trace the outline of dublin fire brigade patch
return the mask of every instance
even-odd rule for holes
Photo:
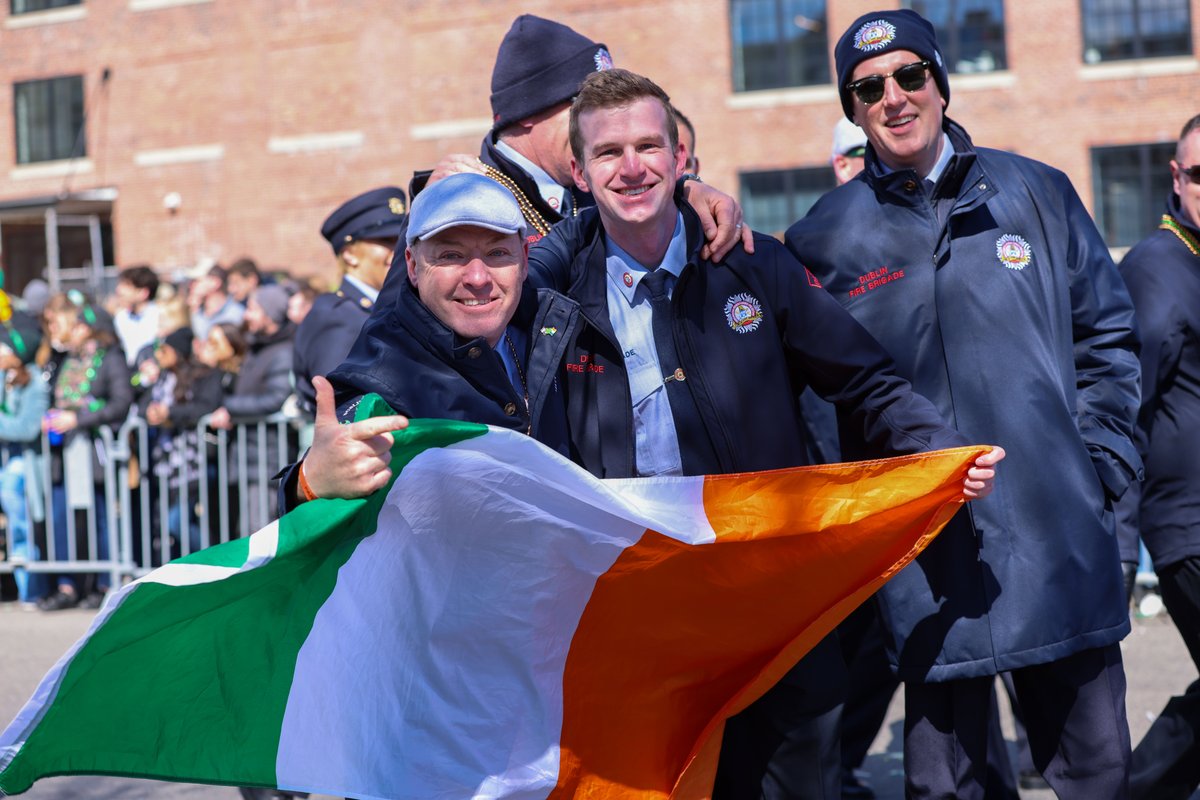
[[[999,260],[1005,267],[1015,270],[1022,270],[1031,262],[1032,256],[1031,248],[1027,241],[1015,234],[1004,234],[996,241],[996,250]]]
[[[854,48],[864,52],[870,52],[884,48],[894,40],[896,35],[896,29],[893,24],[885,20],[876,20],[863,24],[855,34],[854,39]]]
[[[599,48],[594,56],[594,62],[596,66],[596,71],[606,71],[614,68],[614,63],[609,51],[605,48]]]
[[[757,298],[747,293],[742,293],[731,296],[726,302],[724,310],[727,321],[731,329],[740,334],[752,332],[758,328],[763,316],[761,305]]]

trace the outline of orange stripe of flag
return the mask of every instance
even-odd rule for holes
[[[756,699],[855,608],[927,545],[961,505],[961,485],[967,465],[988,448],[970,447],[876,461],[704,478],[704,507],[718,541],[692,546],[650,530],[626,550],[596,585],[573,638],[564,673],[564,709],[559,780],[551,798],[700,798],[710,793],[724,720]]]

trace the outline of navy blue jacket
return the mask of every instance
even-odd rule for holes
[[[343,363],[328,376],[335,389],[336,402],[344,417],[350,409],[346,405],[363,394],[377,393],[397,412],[413,418],[443,418],[483,423],[530,433],[541,442],[565,455],[568,451],[562,388],[557,373],[578,317],[577,305],[553,292],[538,293],[526,286],[511,324],[526,332],[529,344],[521,359],[529,398],[528,412],[523,397],[512,383],[498,354],[482,339],[463,340],[435,317],[421,302],[407,279],[400,287],[396,303],[372,315]]]
[[[713,474],[789,467],[807,463],[807,447],[799,420],[798,397],[807,384],[845,410],[843,423],[857,430],[861,454],[901,454],[968,443],[940,421],[935,410],[896,374],[890,358],[877,342],[823,291],[775,239],[756,235],[754,256],[738,247],[719,264],[699,258],[703,237],[694,211],[682,206],[690,262],[672,291],[673,325],[677,349],[711,446],[710,462],[684,464],[685,474]],[[621,350],[608,318],[604,236],[597,211],[590,210],[558,226],[531,252],[530,281],[563,289],[578,302],[584,320],[567,353],[566,374],[569,426],[576,460],[599,478],[620,478],[635,475],[635,445],[631,398]],[[730,323],[725,306],[732,298],[749,299],[763,314],[756,328],[738,331]]]
[[[293,367],[296,383],[296,391],[302,407],[311,414],[315,411],[315,394],[311,383],[314,376],[326,376],[338,366],[349,352],[370,313],[373,303],[366,295],[349,281],[343,280],[337,292],[319,295],[314,301],[308,314],[297,328],[294,345]]]
[[[1135,513],[1129,521],[1132,533],[1139,529],[1157,569],[1200,554],[1200,486],[1196,483],[1200,464],[1200,293],[1200,255],[1171,230],[1159,229],[1138,243],[1124,258],[1119,268],[1133,299],[1141,334],[1142,401],[1138,417],[1137,443],[1145,464],[1145,479],[1140,492],[1130,491],[1129,505],[1136,511],[1140,508],[1140,527]],[[1166,215],[1192,239],[1190,243],[1200,251],[1200,232],[1181,210],[1178,196],[1172,193]]]
[[[1078,651],[1117,642],[1129,629],[1111,505],[1141,470],[1131,434],[1138,401],[1138,366],[1132,304],[1098,231],[1065,175],[1045,165],[1009,153],[975,148],[963,129],[946,120],[955,153],[932,203],[912,169],[886,174],[870,148],[863,173],[823,197],[785,236],[789,249],[894,356],[900,373],[936,405],[942,417],[973,441],[1002,445],[1007,452],[992,496],[970,505],[915,562],[883,587],[879,596],[902,679],[932,681],[979,676],[1059,659]]]

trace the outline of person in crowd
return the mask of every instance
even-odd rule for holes
[[[95,429],[105,425],[115,429],[124,422],[133,399],[129,369],[114,330],[112,317],[86,296],[74,291],[52,297],[45,309],[46,325],[55,349],[66,354],[55,376],[52,407],[43,419],[43,430],[48,434],[52,448],[52,510],[54,553],[56,560],[68,560],[73,554],[101,562],[109,559],[111,550],[105,497],[98,487],[103,483],[102,440],[94,438]],[[41,600],[38,607],[51,611],[78,606],[98,608],[109,583],[107,573],[87,573],[81,581],[71,574],[58,575],[56,591]],[[74,514],[67,504],[67,481],[75,481],[81,492],[92,492],[90,514]],[[68,514],[73,514],[75,541],[71,547]]]
[[[311,377],[328,375],[345,358],[368,317],[388,274],[397,237],[405,231],[406,194],[398,187],[381,187],[351,198],[334,210],[322,224],[321,233],[333,250],[341,277],[337,291],[317,297],[311,312],[297,330],[293,369],[296,379],[296,389],[302,409],[309,413],[316,409]]]
[[[298,328],[310,312],[316,298],[322,293],[309,284],[305,283],[298,286],[295,291],[290,294],[287,317]]]
[[[252,258],[242,257],[232,262],[227,271],[227,291],[230,298],[244,307],[248,307],[252,295],[264,282],[257,264]]]
[[[192,281],[187,293],[187,300],[191,315],[191,323],[194,335],[199,339],[204,339],[212,327],[222,323],[241,324],[245,311],[245,305],[232,298],[227,291],[228,276],[226,270],[218,265],[214,265],[202,276]]]
[[[570,133],[576,182],[590,189],[598,208],[556,228],[531,254],[530,275],[541,285],[567,291],[587,321],[568,349],[565,378],[573,456],[598,477],[612,478],[666,474],[712,474],[796,466],[806,460],[797,398],[808,384],[841,408],[844,428],[857,430],[860,446],[846,455],[854,460],[965,443],[965,439],[941,421],[934,407],[899,377],[882,347],[814,282],[774,238],[756,234],[754,254],[738,246],[719,265],[702,256],[698,222],[690,209],[677,203],[671,184],[684,159],[668,97],[654,82],[623,70],[611,70],[585,78],[572,108]],[[822,640],[776,687],[726,725],[714,797],[838,797],[840,793],[837,733],[845,670],[834,636]],[[963,487],[968,499],[987,493],[1003,450],[996,448],[971,467]]]
[[[831,161],[837,186],[845,184],[861,171],[865,161],[866,135],[862,128],[849,119],[842,116],[834,126]]]
[[[160,283],[158,276],[150,266],[138,265],[124,268],[118,275],[114,296],[117,308],[113,316],[114,326],[129,366],[134,367],[139,352],[157,338],[159,331],[159,308],[155,300]]]
[[[1131,436],[1138,399],[1137,339],[1131,301],[1100,235],[1065,174],[1028,158],[974,146],[966,131],[944,114],[951,96],[946,66],[931,23],[910,9],[864,14],[847,29],[834,48],[838,87],[845,116],[865,130],[868,141],[864,170],[847,183],[823,196],[786,234],[786,244],[809,271],[894,356],[900,372],[970,439],[1000,442],[1011,453],[1005,479],[990,500],[956,516],[932,546],[879,591],[891,656],[905,687],[905,780],[908,797],[983,797],[986,793],[988,732],[996,673],[1011,670],[1035,764],[1060,798],[1125,797],[1129,788],[1129,741],[1120,640],[1130,629],[1112,507],[1142,470]],[[844,425],[840,432],[843,452],[856,445]],[[981,335],[979,326],[999,322],[992,335]]]
[[[249,298],[244,323],[248,335],[249,349],[235,381],[233,391],[212,414],[209,423],[215,429],[232,429],[235,424],[261,422],[264,418],[281,410],[293,392],[292,375],[294,326],[287,318],[288,294],[279,284],[269,284],[258,287]],[[267,425],[266,449],[261,451],[255,431],[251,428],[245,438],[247,474],[242,474],[231,464],[230,477],[240,481],[246,490],[248,517],[243,519],[243,531],[255,531],[274,516],[274,496],[266,492],[265,481],[288,462],[278,463],[279,431],[276,425]]]
[[[679,109],[672,105],[671,110],[676,119],[680,138],[680,143],[684,149],[685,157],[683,172],[698,176],[700,169],[700,162],[696,154],[696,136],[695,129],[691,121]]]
[[[19,306],[27,313],[36,319],[40,319],[46,303],[50,296],[50,290],[46,281],[41,278],[34,278],[27,283],[22,293]]]
[[[42,337],[39,322],[32,316],[18,309],[0,327],[0,451],[4,456],[4,463],[0,470],[0,505],[6,518],[9,535],[8,557],[16,563],[40,560],[41,554],[33,538],[32,520],[44,516],[43,497],[37,449],[42,419],[49,407],[49,390],[42,372],[32,364]],[[13,571],[19,602],[30,607],[44,596],[42,576],[17,565]]]
[[[1200,490],[1195,483],[1195,470],[1200,461],[1195,445],[1200,416],[1200,149],[1200,118],[1197,114],[1184,124],[1169,166],[1173,185],[1158,229],[1137,244],[1123,259],[1119,269],[1131,293],[1141,333],[1141,402],[1137,423],[1137,444],[1145,463],[1145,479],[1139,490],[1131,490],[1122,517],[1132,543],[1139,531],[1152,557],[1162,599],[1194,662],[1200,667]],[[1131,787],[1134,798],[1188,798],[1200,787],[1200,680],[1167,702],[1133,753]]]

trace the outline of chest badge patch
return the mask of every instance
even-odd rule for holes
[[[740,293],[729,298],[724,307],[724,311],[727,322],[731,329],[740,334],[744,334],[755,331],[759,326],[763,316],[761,305],[758,299],[747,293]]]
[[[854,35],[854,48],[864,52],[870,52],[884,48],[894,40],[896,35],[896,29],[893,24],[881,19],[868,22],[859,28]]]
[[[1028,242],[1018,235],[1014,234],[1004,234],[996,241],[996,252],[1001,263],[1007,268],[1020,271],[1029,265],[1032,259],[1032,251]]]

